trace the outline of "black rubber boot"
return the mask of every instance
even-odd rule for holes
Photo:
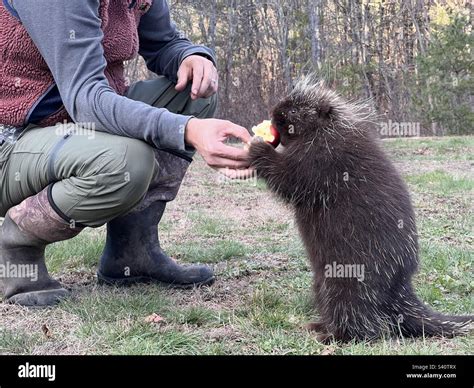
[[[0,235],[0,248],[1,282],[4,297],[4,301],[29,307],[41,307],[53,305],[68,296],[69,292],[62,287],[60,283],[49,276],[45,263],[45,247],[50,243],[71,238],[78,234],[83,229],[77,228],[71,228],[49,205],[46,190],[38,194],[25,200],[19,205],[9,210],[2,225]]]
[[[206,266],[180,266],[161,249],[158,236],[158,226],[166,206],[166,202],[158,201],[153,203],[146,209],[117,218],[107,224],[107,234],[106,245],[99,264],[98,277],[100,283],[119,285],[128,285],[138,283],[157,283],[177,288],[190,288],[213,284],[215,279],[212,269]]]

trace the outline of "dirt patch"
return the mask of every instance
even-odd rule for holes
[[[212,342],[235,341],[239,341],[242,337],[241,333],[233,327],[229,326],[224,326],[226,327],[221,327],[212,329],[208,331],[205,335],[206,338]]]
[[[77,331],[81,325],[80,319],[75,315],[58,308],[42,309],[29,309],[18,306],[4,304],[0,304],[0,327],[9,330],[18,335],[23,336],[27,335],[37,337],[37,342],[31,351],[31,354],[43,354],[47,355],[62,354],[68,355],[81,354],[87,354],[93,347],[93,342],[81,337],[77,337]]]
[[[417,175],[424,174],[436,171],[443,171],[451,175],[456,178],[465,178],[474,179],[474,163],[467,161],[450,161],[420,160],[416,160],[412,161],[401,161],[395,162],[395,165],[400,172],[404,175],[410,175],[415,174]]]
[[[237,184],[223,183],[219,179],[217,173],[205,166],[201,158],[196,158],[189,171],[178,196],[175,201],[169,204],[166,215],[168,220],[176,221],[185,219],[190,211],[199,211],[214,217],[224,219],[229,222],[237,224],[242,228],[251,227],[264,222],[270,218],[278,220],[288,220],[292,218],[290,210],[267,191],[257,188],[254,181],[242,182]]]

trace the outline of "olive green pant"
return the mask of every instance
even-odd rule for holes
[[[142,210],[155,201],[170,201],[175,198],[193,155],[189,152],[177,154],[155,149],[143,141],[80,128],[72,124],[50,127],[27,127],[15,144],[5,143],[0,147],[0,216],[4,216],[8,209],[48,187],[49,202],[66,221],[79,225],[95,227],[100,226],[115,218],[128,212]],[[192,100],[189,95],[190,86],[186,91],[179,93],[174,90],[175,85],[162,76],[156,80],[137,82],[130,87],[126,97],[144,102],[156,107],[165,108],[175,113],[203,118],[210,118],[214,115],[217,103],[216,96],[206,99]]]

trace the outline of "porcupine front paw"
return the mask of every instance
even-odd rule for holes
[[[276,152],[272,145],[269,144],[259,137],[255,137],[252,141],[249,151],[249,159],[252,167],[258,169],[265,166],[266,164],[265,162],[269,163],[269,158],[271,158],[272,154]]]

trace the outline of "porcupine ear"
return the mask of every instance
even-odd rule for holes
[[[333,109],[330,103],[326,101],[322,102],[321,101],[319,108],[319,114],[321,118],[325,119],[329,119],[331,116],[333,112]]]

